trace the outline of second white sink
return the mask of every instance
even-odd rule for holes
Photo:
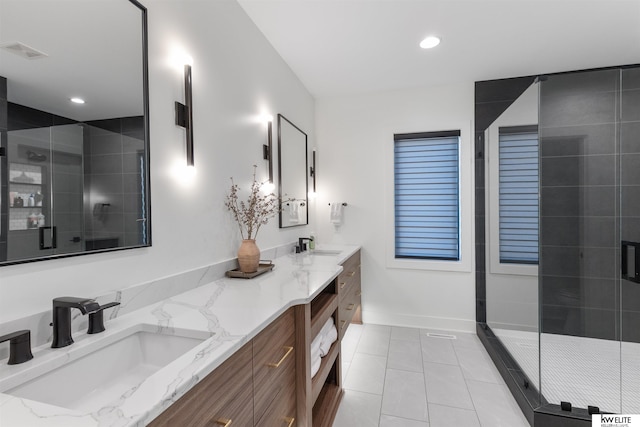
[[[92,412],[119,398],[124,393],[133,388],[157,371],[173,361],[210,337],[211,333],[196,331],[184,331],[175,335],[153,332],[140,327],[131,329],[122,339],[97,349],[88,354],[3,393],[18,397],[84,412]]]

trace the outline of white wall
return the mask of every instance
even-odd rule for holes
[[[283,114],[308,134],[310,150],[314,145],[314,100],[236,2],[229,0],[204,1],[192,0],[142,0],[148,10],[149,34],[152,234],[153,247],[3,267],[0,271],[0,323],[49,309],[53,297],[68,295],[89,297],[120,288],[207,265],[234,257],[239,245],[238,230],[222,203],[232,175],[244,189],[248,186],[254,164],[258,165],[261,180],[266,178],[266,163],[262,158],[262,144],[266,143],[266,126],[258,121],[260,113]],[[182,69],[172,66],[172,57],[184,54],[193,57],[194,132],[196,176],[186,180],[180,167],[185,161],[184,131],[174,125],[174,101],[184,101]],[[299,236],[308,235],[312,226],[295,228],[284,231],[278,230],[278,222],[276,218],[261,229],[257,244],[264,249],[292,241]]]
[[[362,282],[363,318],[364,322],[475,331],[475,282],[473,217],[474,213],[472,128],[474,97],[473,81],[456,85],[416,89],[370,95],[323,99],[316,102],[318,196],[316,200],[319,243],[352,243],[362,245]],[[449,271],[441,270],[442,266],[426,262],[412,268],[398,268],[393,259],[393,193],[393,134],[461,129],[461,227],[462,262],[450,264]],[[337,230],[329,222],[329,201],[346,201],[344,224]]]

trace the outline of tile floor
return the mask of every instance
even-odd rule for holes
[[[343,381],[344,393],[333,427],[530,427],[478,338],[475,334],[373,325],[355,325],[351,324],[342,342]],[[454,335],[455,339],[441,336]]]

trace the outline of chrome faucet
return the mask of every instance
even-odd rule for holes
[[[103,310],[119,304],[118,302],[109,303],[102,306],[93,299],[70,297],[61,297],[53,299],[53,337],[52,348],[61,348],[69,345],[74,342],[71,334],[71,308],[78,308],[83,315],[89,314],[89,326],[88,333],[92,334],[101,332],[105,330],[103,320]]]

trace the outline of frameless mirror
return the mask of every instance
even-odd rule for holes
[[[135,0],[0,0],[0,127],[2,154],[0,158],[0,265],[4,265],[94,252],[150,246],[150,234],[148,107],[146,9]]]
[[[308,168],[307,151],[307,136],[304,132],[283,116],[278,114],[278,129],[279,191],[280,199],[284,201],[280,214],[280,228],[299,226],[308,224],[308,191],[307,172]]]

